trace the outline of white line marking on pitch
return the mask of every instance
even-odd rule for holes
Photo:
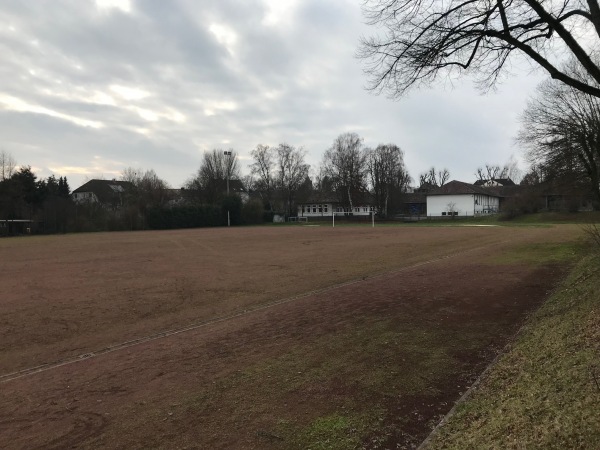
[[[419,267],[448,259],[470,252],[507,242],[509,240],[505,240],[465,250],[420,262],[398,269],[365,276],[352,280],[278,300],[252,307],[226,315],[188,325],[184,327],[160,332],[109,346],[98,350],[82,354],[66,359],[19,370],[11,373],[0,375],[0,384],[28,376],[76,363],[149,342],[187,332],[243,316],[314,295],[316,295],[381,277],[407,271]]]

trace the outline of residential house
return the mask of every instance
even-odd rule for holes
[[[114,209],[123,206],[125,200],[125,196],[134,189],[134,185],[130,182],[125,181],[92,179],[73,191],[71,195],[73,200],[77,204],[100,204],[101,206]]]

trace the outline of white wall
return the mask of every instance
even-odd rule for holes
[[[457,216],[471,216],[483,214],[488,214],[498,212],[499,206],[499,198],[491,196],[479,194],[463,194],[461,195],[439,195],[427,196],[427,215],[432,216],[436,216],[448,215],[450,208],[450,204],[454,204],[453,210],[458,213]]]
[[[474,195],[467,194],[469,195],[437,195],[427,196],[427,215],[434,216],[442,216],[442,212],[447,213],[449,210],[449,205],[454,204],[453,211],[458,212],[458,216],[474,215]]]
[[[491,196],[479,194],[474,194],[474,205],[475,215],[495,213],[499,211],[499,198]]]

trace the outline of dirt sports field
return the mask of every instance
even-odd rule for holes
[[[505,344],[565,273],[565,263],[552,258],[554,250],[578,238],[577,227],[326,227],[292,226],[94,234],[0,239],[0,449],[67,448],[264,449],[323,448],[409,448],[416,447]]]

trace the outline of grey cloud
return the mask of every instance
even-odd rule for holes
[[[0,49],[3,53],[1,93],[59,113],[105,124],[101,129],[86,128],[64,119],[39,114],[0,109],[0,132],[6,141],[0,147],[12,152],[20,163],[45,168],[41,176],[47,176],[50,167],[80,166],[93,168],[99,154],[108,163],[152,169],[177,187],[197,169],[202,151],[215,147],[233,147],[245,158],[257,143],[276,145],[282,141],[305,146],[313,170],[320,162],[324,151],[341,131],[358,131],[369,145],[392,141],[404,148],[412,177],[432,165],[447,166],[456,177],[468,181],[479,164],[504,161],[519,150],[511,146],[516,127],[516,114],[524,105],[524,94],[531,91],[535,79],[514,79],[499,88],[503,95],[480,97],[467,82],[454,91],[438,89],[417,92],[398,103],[366,93],[360,62],[354,56],[358,39],[365,29],[358,5],[353,0],[299,1],[291,22],[264,27],[266,8],[260,0],[207,2],[154,0],[134,2],[132,15],[116,10],[99,14],[91,2],[56,1],[51,3],[11,1],[4,2],[0,20],[14,25],[16,32],[0,29]],[[208,28],[215,23],[228,27],[238,36],[233,56]],[[127,100],[109,89],[112,84],[148,92],[148,97]],[[91,97],[99,92],[115,97],[116,105],[93,104]],[[184,122],[173,115],[175,111],[186,117]]]

